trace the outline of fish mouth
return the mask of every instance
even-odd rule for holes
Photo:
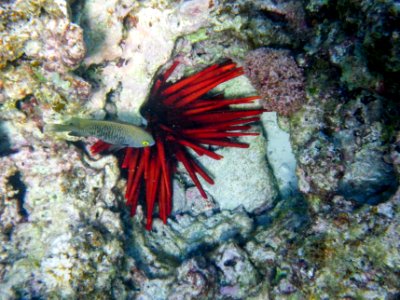
[[[155,145],[155,140],[150,140],[152,141],[148,141],[148,147],[150,147],[154,145]]]

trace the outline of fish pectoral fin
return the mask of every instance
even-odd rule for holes
[[[112,152],[120,150],[129,146],[125,145],[111,145],[108,150]]]
[[[68,132],[68,135],[76,137],[82,137],[85,136],[80,133],[76,131],[75,131],[71,130],[73,131]]]

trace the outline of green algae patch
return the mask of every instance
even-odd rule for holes
[[[186,36],[184,37],[191,43],[196,43],[208,39],[207,29],[205,28],[201,28],[201,29],[197,31]]]

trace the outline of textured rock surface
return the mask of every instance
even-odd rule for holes
[[[398,120],[399,44],[399,7],[394,1],[245,1],[216,1],[202,0],[180,1],[72,1],[31,0],[27,1],[3,1],[0,5],[0,299],[62,298],[122,299],[398,299],[400,294],[398,267],[400,263],[399,236],[400,192],[398,188],[400,165],[400,125]],[[227,56],[244,65],[247,52],[261,47],[290,54],[290,61],[304,70],[305,103],[288,117],[279,117],[277,122],[289,135],[296,160],[300,194],[288,193],[276,167],[294,161],[279,153],[279,146],[271,153],[276,137],[268,132],[268,121],[253,129],[267,131],[267,135],[249,139],[251,149],[217,149],[226,157],[220,162],[201,161],[217,181],[215,186],[204,185],[210,197],[204,202],[183,172],[174,179],[174,213],[166,226],[156,219],[152,232],[144,231],[142,210],[132,220],[123,204],[125,181],[114,156],[89,156],[86,145],[92,140],[67,142],[43,132],[45,123],[75,115],[110,116],[141,123],[137,111],[146,97],[156,72],[177,55],[182,63],[172,76],[172,80],[199,70]],[[247,96],[255,91],[243,76],[216,89],[227,97]],[[287,66],[277,73],[282,77]]]
[[[246,57],[245,64],[246,75],[251,79],[250,80],[257,89],[260,95],[263,99],[263,107],[271,111],[276,111],[281,115],[288,116],[299,110],[305,101],[304,80],[303,70],[298,65],[288,50],[278,50],[266,48],[262,48],[249,52]]]
[[[272,207],[277,197],[277,189],[275,183],[275,179],[268,166],[268,164],[265,160],[266,154],[265,139],[261,137],[241,139],[250,144],[249,152],[242,149],[221,149],[216,152],[224,157],[222,160],[216,161],[207,158],[201,159],[202,163],[207,166],[208,171],[215,176],[215,184],[207,186],[206,190],[217,202],[220,209],[226,209],[231,210],[243,206],[247,212],[254,212],[257,210],[264,210]],[[253,176],[256,172],[257,176]]]
[[[39,297],[49,296],[55,294],[64,297],[98,295],[99,290],[111,288],[112,282],[108,278],[113,277],[123,260],[122,225],[118,214],[112,211],[119,203],[111,189],[116,186],[119,175],[116,159],[107,157],[94,161],[71,145],[67,146],[64,142],[56,143],[46,140],[35,124],[21,113],[12,113],[7,115],[3,127],[9,135],[11,149],[17,149],[14,153],[0,158],[1,164],[8,171],[1,174],[1,196],[0,216],[2,227],[2,272],[1,294],[4,299]],[[80,288],[84,280],[85,289]]]
[[[90,0],[92,1],[85,1],[81,10],[79,20],[82,27],[88,34],[86,38],[89,53],[84,62],[86,66],[99,65],[95,71],[102,74],[97,83],[98,85],[90,105],[92,111],[103,108],[107,94],[114,92],[118,93],[113,102],[116,107],[116,113],[119,119],[139,123],[138,110],[146,98],[151,82],[156,71],[169,60],[174,49],[175,40],[180,36],[194,32],[207,24],[209,14],[213,12],[215,8],[209,0],[195,1],[188,1],[177,4],[146,1],[139,4],[134,2]]]
[[[358,202],[374,204],[387,200],[395,191],[397,184],[395,171],[390,159],[386,158],[390,148],[387,139],[391,126],[396,126],[391,119],[386,117],[387,110],[391,110],[393,106],[387,99],[375,93],[363,91],[349,95],[340,95],[337,89],[323,86],[327,83],[319,78],[309,78],[316,91],[309,95],[309,101],[298,114],[291,119],[292,133],[292,141],[295,146],[299,164],[298,173],[301,192],[322,195],[329,198],[329,194],[340,194]]]
[[[268,161],[272,169],[272,172],[275,177],[281,198],[286,199],[294,197],[299,194],[298,185],[298,181],[296,175],[296,167],[297,163],[291,148],[289,133],[282,129],[278,123],[277,114],[274,112],[267,112],[262,115],[262,123],[263,129],[267,138],[267,145],[266,145]],[[287,127],[282,124],[283,128]]]
[[[260,279],[253,265],[250,261],[247,253],[234,244],[229,243],[223,245],[215,250],[215,263],[220,274],[220,292],[222,297],[245,298],[251,288],[256,286]]]

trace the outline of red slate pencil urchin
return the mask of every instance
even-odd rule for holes
[[[207,93],[220,84],[243,74],[243,69],[238,67],[231,61],[212,65],[197,73],[173,83],[168,83],[167,80],[180,62],[175,61],[170,68],[155,81],[148,100],[140,110],[149,123],[147,129],[153,136],[156,142],[154,146],[143,148],[124,148],[125,156],[121,167],[129,170],[125,197],[133,215],[135,214],[141,188],[145,190],[146,215],[147,219],[146,229],[150,230],[152,226],[153,212],[157,201],[159,209],[159,216],[165,224],[172,209],[172,176],[176,172],[178,161],[182,163],[203,198],[208,198],[198,178],[199,174],[208,184],[214,184],[213,180],[197,162],[188,149],[192,149],[197,155],[205,155],[217,160],[223,157],[211,150],[208,146],[217,146],[247,148],[248,144],[235,141],[233,137],[246,136],[255,136],[259,134],[247,131],[252,127],[248,124],[259,120],[263,109],[233,109],[229,105],[248,103],[260,98],[256,96],[234,99],[225,99],[218,97],[205,97]],[[91,152],[95,154],[108,150],[110,145],[99,140],[91,148]]]

